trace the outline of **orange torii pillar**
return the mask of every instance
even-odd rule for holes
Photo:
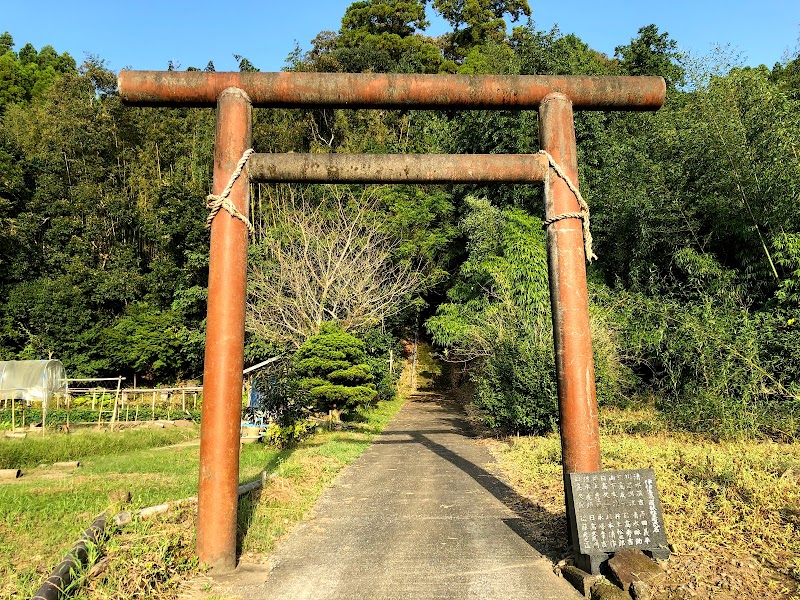
[[[122,71],[119,75],[119,93],[125,103],[141,106],[217,106],[213,193],[220,195],[251,141],[251,112],[253,106],[277,108],[338,108],[539,110],[541,144],[577,189],[578,180],[573,110],[657,110],[664,102],[666,87],[661,77],[608,77],[299,73],[223,73]],[[237,498],[248,230],[244,222],[225,213],[213,220],[211,236],[197,537],[197,551],[200,562],[221,571],[235,568]],[[545,219],[580,211],[576,196],[562,177],[548,176],[551,170],[547,155],[342,155],[252,154],[242,177],[233,184],[229,199],[245,217],[249,207],[249,181],[325,183],[451,183],[455,182],[538,183],[549,179],[545,205]],[[547,239],[564,473],[600,471],[599,431],[590,332],[582,222],[577,218],[554,221],[548,228]]]

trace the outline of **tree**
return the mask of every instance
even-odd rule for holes
[[[288,343],[297,347],[307,338],[319,332],[324,322],[334,321],[347,331],[378,323],[402,309],[419,289],[422,279],[420,271],[411,265],[394,264],[393,256],[400,242],[385,230],[375,216],[376,200],[367,193],[359,198],[346,194],[342,196],[330,196],[317,206],[291,195],[287,198],[272,198],[260,235],[262,239],[253,253],[253,267],[248,306],[248,329],[253,333],[274,343]]]
[[[105,330],[103,335],[104,350],[119,370],[140,374],[152,381],[168,376],[173,378],[184,371],[184,364],[180,354],[181,344],[179,333],[181,326],[176,315],[170,311],[162,311],[142,303],[130,305],[124,315],[111,327]]]
[[[432,0],[431,5],[454,29],[444,36],[448,57],[457,60],[463,59],[472,47],[491,42],[500,42],[506,39],[506,16],[510,16],[511,20],[516,22],[522,15],[531,16],[531,10],[527,0]]]
[[[422,0],[362,0],[352,4],[347,8],[342,20],[342,32],[355,31],[361,31],[373,34],[392,34],[402,37],[410,36],[418,30],[424,30],[429,24],[425,17],[425,6]]]
[[[659,33],[657,25],[651,24],[639,29],[637,38],[632,39],[630,44],[616,47],[614,55],[621,59],[621,66],[624,72],[630,75],[660,75],[665,79],[670,87],[685,84],[685,71],[681,64],[682,55],[677,49],[677,43],[669,37],[667,32]]]
[[[373,383],[374,377],[368,364],[363,342],[346,332],[337,324],[328,322],[322,324],[318,332],[307,339],[297,350],[292,359],[294,372],[302,389],[307,390],[317,409],[326,412],[333,409],[352,409],[372,401],[377,395],[377,391]]]
[[[6,54],[8,52],[12,51],[14,46],[14,42],[13,38],[10,33],[7,31],[0,35],[0,55]]]
[[[421,0],[363,0],[353,4],[346,10],[338,36],[323,31],[314,41],[314,47],[307,57],[316,67],[325,70],[342,70],[348,72],[417,72],[434,73],[452,68],[443,58],[435,41],[420,34],[429,24],[425,17],[425,2]]]
[[[243,56],[238,54],[234,54],[233,57],[237,61],[239,68],[239,72],[257,72],[260,70],[254,66],[249,59]],[[213,67],[213,63],[209,63],[212,67]]]

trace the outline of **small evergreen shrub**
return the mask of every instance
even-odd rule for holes
[[[306,390],[317,411],[324,412],[334,409],[352,409],[371,402],[376,398],[378,392],[374,383],[374,377],[367,361],[364,342],[345,332],[337,323],[323,323],[319,333],[307,339],[298,349],[293,358],[294,373],[300,388]]]

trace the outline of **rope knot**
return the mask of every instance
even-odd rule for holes
[[[550,168],[564,181],[575,196],[580,207],[580,212],[571,212],[559,214],[544,221],[543,226],[545,229],[555,222],[567,219],[578,219],[582,221],[582,227],[584,243],[584,249],[587,262],[591,262],[597,258],[593,251],[592,247],[593,241],[590,229],[590,214],[589,207],[577,187],[567,175],[555,160],[552,155],[545,150],[540,150],[539,153],[547,157]],[[549,169],[545,181],[545,193],[549,194],[550,176]]]
[[[254,149],[250,148],[245,151],[237,164],[237,166],[223,191],[219,195],[211,194],[207,195],[207,206],[209,213],[207,220],[206,227],[210,228],[213,221],[217,214],[223,209],[227,211],[232,217],[240,220],[245,223],[250,234],[253,234],[255,230],[252,224],[244,214],[239,211],[229,197],[232,187],[242,172],[251,155],[254,153]]]

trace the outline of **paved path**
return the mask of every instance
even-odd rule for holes
[[[316,505],[311,520],[300,524],[275,550],[269,566],[242,564],[228,582],[234,592],[247,599],[382,600],[447,599],[558,600],[582,598],[571,586],[553,574],[551,565],[525,539],[525,524],[508,506],[514,491],[487,471],[492,460],[487,452],[467,436],[462,412],[435,396],[416,396],[406,404],[369,449],[358,460],[344,470]]]

